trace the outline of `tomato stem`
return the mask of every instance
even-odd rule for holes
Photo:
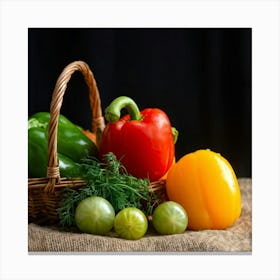
[[[139,120],[143,119],[138,108],[137,104],[130,98],[126,96],[120,96],[112,101],[109,106],[105,109],[105,119],[109,122],[117,122],[120,118],[122,109],[126,109],[128,111],[131,120]]]

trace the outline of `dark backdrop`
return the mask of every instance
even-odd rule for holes
[[[251,116],[252,112],[251,101],[251,28],[224,28],[220,29],[204,28],[193,29],[185,28],[144,29],[126,28],[67,29],[47,28],[29,28],[28,34],[28,116],[39,111],[49,111],[52,92],[59,74],[68,63],[77,60],[83,60],[88,63],[96,78],[101,97],[103,110],[116,96],[127,95],[134,99],[140,108],[155,107],[163,109],[168,115],[172,123],[180,132],[176,148],[177,159],[187,153],[203,148],[207,148],[220,153],[230,161],[238,177],[251,177]],[[81,74],[75,73],[69,82],[61,112],[77,124],[89,129],[91,118],[86,85]]]

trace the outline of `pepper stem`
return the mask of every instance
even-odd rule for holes
[[[120,96],[112,101],[109,106],[105,109],[105,119],[109,122],[113,122],[113,123],[119,120],[121,115],[121,110],[125,108],[128,112],[131,120],[139,120],[143,119],[138,108],[137,104],[130,98],[126,96]]]
[[[179,134],[178,130],[174,127],[172,127],[172,131],[173,141],[175,145],[178,139]]]

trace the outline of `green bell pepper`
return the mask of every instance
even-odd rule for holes
[[[86,136],[82,132],[79,128],[64,116],[60,114],[58,124],[57,145],[57,149],[60,173],[60,177],[66,177],[71,178],[80,176],[80,169],[79,164],[84,157],[91,156],[98,157],[98,151],[96,145]],[[48,159],[48,124],[50,120],[50,113],[46,112],[40,112],[31,116],[28,120],[28,174],[29,178],[35,178],[46,177],[47,173]]]

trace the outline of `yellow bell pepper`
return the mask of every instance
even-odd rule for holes
[[[201,150],[185,155],[176,163],[172,167],[167,176],[166,183],[166,189],[169,200],[175,201],[183,206],[188,214],[189,220],[188,228],[193,230],[212,229],[224,229],[229,227],[234,224],[241,214],[241,197],[239,185],[233,169],[228,161],[219,154],[208,150]]]

